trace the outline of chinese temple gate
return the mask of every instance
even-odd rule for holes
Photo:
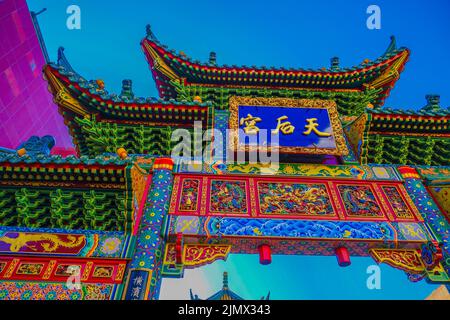
[[[162,45],[149,27],[141,45],[160,95],[159,99],[134,97],[131,80],[124,80],[121,94],[109,94],[102,79],[87,81],[72,68],[61,47],[56,62],[43,67],[44,76],[76,146],[77,156],[50,155],[55,140],[51,137],[33,137],[15,149],[0,149],[0,285],[1,299],[81,299],[157,299],[163,277],[183,277],[184,270],[199,267],[227,257],[231,253],[259,254],[259,263],[268,264],[280,254],[336,256],[341,267],[349,266],[352,256],[370,256],[376,261],[403,270],[411,281],[450,284],[450,201],[450,110],[441,108],[438,94],[426,96],[426,106],[417,111],[383,108],[383,103],[398,79],[410,55],[407,48],[397,48],[394,37],[381,57],[350,68],[341,67],[338,58],[332,58],[330,67],[314,70],[218,65],[213,52],[207,62],[195,61]],[[177,129],[192,135],[192,145],[199,134],[201,147],[205,147],[204,132],[212,130],[216,142],[225,137],[227,129],[242,130],[221,148],[209,147],[191,162],[171,155],[178,142],[172,138]],[[279,151],[279,163],[227,161],[226,154],[248,156],[250,151]],[[264,131],[268,132],[268,142],[278,138],[278,148],[271,149],[265,144],[252,144],[251,140]]]
[[[244,300],[243,298],[238,295],[229,288],[228,281],[228,273],[224,271],[223,276],[223,285],[222,289],[214,294],[205,300]],[[194,295],[191,288],[190,293],[190,299],[193,300],[202,300],[195,293]],[[270,298],[270,292],[265,296],[261,296],[261,300],[269,300]]]

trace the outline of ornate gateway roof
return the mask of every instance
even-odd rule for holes
[[[75,72],[65,57],[63,47],[58,50],[58,63],[45,65],[44,74],[49,83],[49,89],[53,94],[55,102],[60,108],[60,112],[64,117],[79,153],[93,157],[104,152],[116,152],[117,148],[122,147],[134,154],[166,154],[169,149],[167,142],[170,138],[171,128],[176,127],[192,128],[194,121],[201,121],[204,127],[211,126],[213,111],[211,105],[195,102],[177,102],[172,100],[168,101],[152,98],[139,98],[134,96],[130,80],[124,80],[121,95],[107,93],[103,80],[94,80],[88,81]]]
[[[360,158],[361,163],[426,165],[437,166],[448,165],[450,156],[450,110],[440,107],[439,95],[427,95],[427,105],[417,111],[383,108],[369,109],[345,129],[350,142],[353,146],[356,153]]]
[[[147,25],[147,36],[142,40],[141,45],[145,54],[161,97],[165,99],[178,98],[186,93],[184,87],[220,88],[245,88],[249,90],[261,88],[276,90],[304,90],[323,91],[372,94],[368,102],[376,106],[381,105],[398,79],[409,57],[409,50],[405,48],[396,48],[395,37],[391,37],[391,42],[385,53],[380,57],[373,61],[367,59],[359,65],[349,68],[341,68],[337,57],[333,58],[330,67],[317,70],[311,69],[293,69],[258,67],[217,65],[215,53],[211,53],[209,62],[194,61],[182,53],[177,53],[163,45],[158,41]],[[356,106],[341,104],[345,114],[355,114],[351,111]]]

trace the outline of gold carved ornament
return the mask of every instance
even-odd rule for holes
[[[417,274],[421,274],[426,271],[426,267],[421,258],[420,252],[416,249],[370,249],[369,253],[374,259],[378,263],[385,263],[393,267],[404,271],[410,273]]]
[[[231,249],[231,245],[195,244],[185,244],[183,250],[183,255],[182,262],[185,268],[192,268],[199,267],[204,265],[209,264],[219,259],[226,260],[227,257]],[[166,245],[166,252],[164,260],[164,264],[169,265],[176,265],[176,243],[170,243]]]
[[[333,132],[334,139],[337,147],[332,149],[304,147],[276,147],[280,152],[289,153],[296,153],[330,155],[348,155],[348,150],[337,110],[336,103],[330,100],[308,99],[273,98],[238,97],[234,96],[230,98],[229,106],[230,110],[229,127],[237,133],[241,122],[238,113],[239,106],[248,105],[254,106],[298,108],[307,108],[324,109],[328,112]],[[256,146],[240,146],[238,143],[238,137],[235,133],[230,142],[232,148],[236,151],[258,151],[260,147]],[[288,122],[280,122],[287,120],[282,117],[277,120],[279,122],[278,129],[282,129],[288,134],[292,133],[295,128]],[[319,131],[313,117],[307,125],[305,133],[309,133]],[[250,115],[246,121],[253,126],[259,121]],[[258,133],[254,127],[249,134]],[[327,136],[327,133],[319,132],[320,136]]]

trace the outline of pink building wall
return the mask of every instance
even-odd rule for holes
[[[71,138],[56,105],[52,101],[52,97],[47,88],[47,83],[42,76],[42,69],[45,62],[27,5],[25,0],[0,0],[0,147],[15,148],[22,142],[26,141],[29,137],[35,135],[39,136],[52,135],[56,141],[56,147],[65,148],[73,147]]]

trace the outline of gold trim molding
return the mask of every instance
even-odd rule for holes
[[[340,156],[347,155],[349,151],[346,144],[343,131],[337,110],[336,103],[331,100],[309,99],[275,98],[247,97],[231,96],[229,102],[230,115],[229,122],[229,128],[237,131],[239,128],[239,117],[238,112],[239,106],[255,106],[276,107],[299,108],[303,108],[326,109],[328,112],[335,142],[337,148],[292,147],[277,147],[280,153],[301,154],[330,155],[335,155]],[[238,137],[236,134],[231,140],[231,148],[236,151],[240,152],[259,151],[260,146],[244,146],[238,145]],[[266,147],[263,148],[265,152]]]

